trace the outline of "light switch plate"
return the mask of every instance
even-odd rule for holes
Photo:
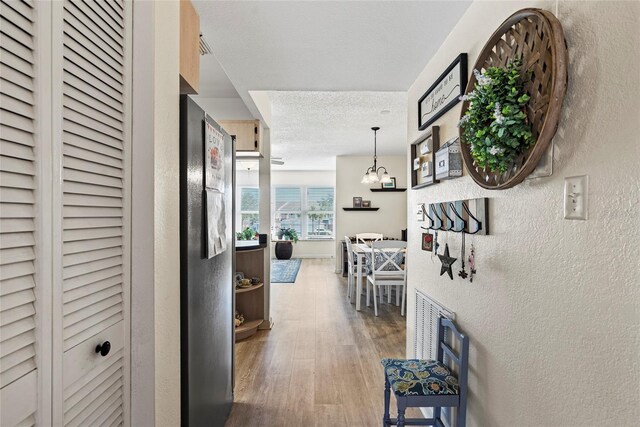
[[[571,220],[587,220],[588,198],[588,175],[581,175],[583,176],[566,177],[564,183],[564,218]]]

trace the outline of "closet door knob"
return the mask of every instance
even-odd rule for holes
[[[105,341],[104,343],[97,345],[95,351],[96,353],[100,353],[101,356],[107,356],[110,351],[111,347],[111,345],[109,341]]]

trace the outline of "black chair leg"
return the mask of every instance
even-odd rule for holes
[[[406,403],[405,398],[399,398],[397,399],[398,403],[398,409],[397,426],[400,427],[405,427],[405,417]]]
[[[385,375],[385,379],[384,402],[384,410],[383,423],[383,427],[387,427],[390,426],[390,412],[389,414],[390,408],[390,384],[388,380]]]
[[[441,420],[440,421],[441,413],[441,408],[439,407],[434,407],[433,410],[434,426],[436,427],[443,426],[443,424]]]

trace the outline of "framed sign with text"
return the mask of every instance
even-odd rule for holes
[[[419,130],[424,130],[431,124],[460,101],[460,97],[464,94],[467,82],[467,53],[461,53],[438,78],[435,82],[424,94],[418,101],[418,124]]]

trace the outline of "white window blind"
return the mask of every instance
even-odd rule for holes
[[[274,221],[278,230],[288,228],[294,229],[300,237],[302,234],[302,192],[300,187],[275,187],[275,210]]]
[[[300,212],[302,208],[302,193],[301,188],[297,187],[276,187],[275,196],[276,210],[280,212]]]
[[[333,237],[334,231],[334,187],[307,187],[306,210],[306,238],[329,238]]]
[[[240,187],[240,215],[238,227],[238,231],[244,230],[246,228],[252,228],[255,232],[259,231],[259,207],[260,195],[259,188],[255,187]]]
[[[294,228],[301,239],[323,239],[334,238],[334,219],[335,215],[334,198],[335,191],[334,187],[309,186],[287,187],[275,187],[274,217],[274,233],[276,237],[279,230],[286,228]]]

